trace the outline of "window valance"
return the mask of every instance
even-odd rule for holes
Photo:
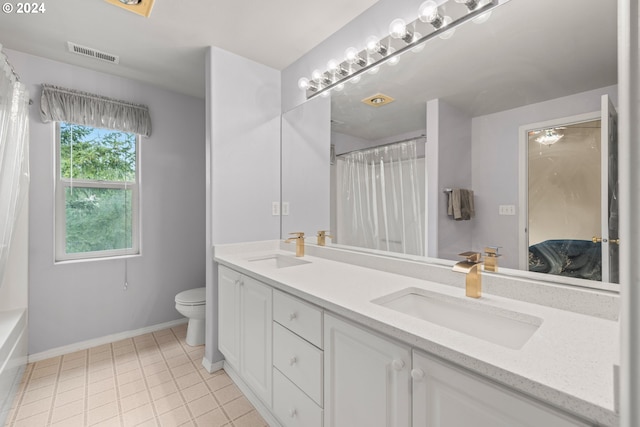
[[[104,128],[139,134],[147,137],[151,136],[151,122],[148,106],[136,104],[84,92],[43,84],[42,88],[41,105],[40,111],[43,122],[59,121],[95,127]]]

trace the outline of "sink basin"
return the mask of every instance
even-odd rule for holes
[[[274,254],[261,257],[257,258],[249,259],[249,262],[259,263],[263,265],[267,265],[276,268],[284,268],[306,264],[311,262],[304,259],[288,255],[278,254]]]
[[[543,320],[537,317],[503,309],[480,304],[475,301],[467,301],[463,299],[440,294],[417,288],[408,288],[392,294],[373,300],[374,303],[413,317],[417,318],[496,344],[513,349],[520,349],[531,337],[537,331]]]

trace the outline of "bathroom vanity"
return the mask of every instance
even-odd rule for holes
[[[272,426],[501,426],[618,426],[614,395],[614,365],[618,363],[618,297],[616,293],[567,287],[484,273],[485,291],[479,300],[464,297],[464,275],[452,272],[450,267],[308,245],[305,257],[295,257],[293,245],[271,241],[215,246],[213,254],[218,266],[219,349],[226,357],[224,368]]]

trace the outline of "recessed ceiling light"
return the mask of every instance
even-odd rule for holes
[[[394,101],[394,98],[390,97],[390,96],[379,93],[378,93],[362,100],[362,102],[366,104],[374,107],[378,107],[389,104],[390,103]]]
[[[108,3],[145,17],[149,17],[155,0],[104,0]]]

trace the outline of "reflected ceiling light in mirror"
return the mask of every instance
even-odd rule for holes
[[[465,4],[470,12],[474,10],[479,6],[479,2],[476,0],[454,0],[458,3]]]
[[[542,131],[538,131],[533,133],[543,133],[539,136],[534,140],[543,145],[549,146],[554,144],[560,140],[564,135],[557,132],[556,128],[549,128],[551,129],[546,129]]]
[[[392,21],[389,27],[389,32],[391,37],[396,39],[400,39],[404,41],[408,44],[413,43],[414,39],[414,33],[408,29],[404,20],[399,18]]]
[[[428,23],[433,26],[436,30],[441,28],[444,25],[446,25],[444,17],[439,13],[438,6],[436,2],[432,0],[426,0],[419,8],[419,13],[418,18],[423,22]]]
[[[369,36],[366,41],[366,50],[370,55],[379,54],[386,57],[388,51],[387,47],[380,43],[379,39],[374,36]]]
[[[396,55],[392,55],[395,51],[395,49],[391,47],[389,49],[389,53],[390,57],[384,62],[388,64],[388,65],[393,66],[397,65],[400,61],[400,57]]]
[[[303,90],[309,90],[315,92],[318,90],[318,87],[310,82],[308,78],[303,77],[298,80],[298,87]]]
[[[354,47],[351,47],[345,50],[345,58],[347,62],[348,63],[354,65],[358,65],[361,67],[363,67],[367,65],[367,61],[360,56],[360,52]]]
[[[329,73],[334,74],[334,78],[339,80],[338,74],[344,77],[349,75],[349,70],[348,70],[343,67],[342,67],[341,63],[334,59],[330,59],[332,60],[328,61],[327,66]]]
[[[305,91],[308,99],[327,92],[346,81],[357,83],[363,73],[376,74],[379,70],[380,64],[387,63],[394,66],[399,60],[399,56],[410,50],[417,53],[424,48],[425,43],[435,37],[447,39],[453,35],[456,27],[470,20],[486,20],[491,10],[503,2],[496,0],[476,0],[456,1],[463,6],[448,9],[454,18],[442,15],[436,2],[432,0],[426,0],[419,8],[418,18],[408,24],[402,19],[395,19],[389,26],[390,35],[381,39],[374,36],[367,37],[365,49],[361,50],[351,47],[345,51],[345,60],[341,63],[335,60],[329,61],[327,73],[316,70],[312,73],[311,80],[304,83],[299,83],[299,87]],[[423,36],[415,30],[427,28],[423,22],[431,26],[432,30]]]

